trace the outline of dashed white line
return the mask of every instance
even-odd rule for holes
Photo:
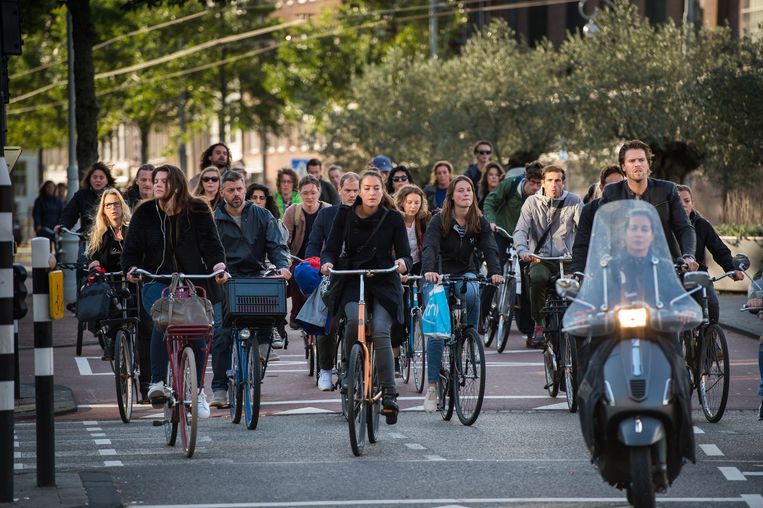
[[[96,445],[111,445],[111,440],[109,439],[95,439],[94,441]]]
[[[426,448],[424,446],[417,443],[406,443],[406,447],[413,450],[425,450]]]
[[[123,465],[122,461],[120,460],[116,460],[112,461],[104,461],[104,466],[107,467],[122,467]]]
[[[760,494],[754,495],[756,494],[742,494],[741,496],[744,501],[751,508],[763,508],[763,498]]]
[[[117,455],[117,453],[115,449],[100,449],[98,451],[101,456],[113,456]]]
[[[106,433],[100,432],[93,432],[95,433],[91,433],[91,437],[95,438],[100,437],[105,437],[106,435]]]
[[[724,456],[723,452],[714,444],[700,444],[699,446],[702,450],[707,456]]]
[[[405,439],[406,437],[404,434],[392,432],[388,434],[391,438],[396,439]]]
[[[102,431],[102,428],[100,427],[88,427],[87,426],[86,431],[91,432],[97,432]]]
[[[694,434],[703,434],[706,432],[700,428],[696,426],[694,426],[693,429]]]
[[[425,457],[427,460],[434,461],[445,461],[446,459],[438,455],[425,455]]]
[[[720,471],[728,481],[746,481],[746,478],[738,468],[734,467],[717,467]]]

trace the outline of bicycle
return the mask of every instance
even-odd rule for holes
[[[485,347],[489,347],[495,337],[497,353],[502,353],[507,345],[516,302],[518,280],[516,276],[518,268],[518,256],[513,244],[513,237],[503,228],[496,226],[494,231],[508,240],[508,245],[506,251],[506,261],[503,266],[503,274],[504,282],[498,286],[489,309],[483,319],[483,342]]]
[[[286,315],[286,283],[282,276],[268,276],[260,277],[230,279],[225,287],[226,293],[224,316],[223,320],[226,326],[231,325],[232,341],[230,367],[227,372],[228,380],[228,398],[232,423],[239,424],[243,412],[247,429],[254,430],[258,423],[261,401],[261,384],[267,365],[267,358],[261,359],[256,331],[272,327]]]
[[[117,305],[115,310],[109,318],[97,321],[96,326],[96,335],[105,349],[107,343],[106,336],[112,326],[117,327],[113,345],[113,357],[111,361],[111,366],[115,376],[115,386],[120,417],[124,423],[130,423],[133,405],[139,383],[140,369],[137,353],[137,332],[140,320],[140,292],[136,291],[133,296],[122,272],[107,272],[97,275],[104,281],[108,283],[111,288],[112,297]]]
[[[437,388],[439,404],[438,408],[444,420],[449,421],[452,417],[454,409],[462,425],[472,425],[478,419],[484,399],[486,368],[484,346],[481,338],[474,328],[466,325],[467,313],[462,301],[462,295],[466,294],[466,282],[476,282],[483,286],[489,284],[483,276],[455,276],[443,274],[440,282],[448,288],[451,316],[451,336],[445,340]],[[460,291],[456,291],[456,284],[461,282]]]
[[[422,329],[422,320],[423,310],[419,305],[418,282],[423,276],[408,276],[408,294],[410,310],[410,316],[408,330],[408,338],[401,344],[400,359],[401,376],[404,383],[408,383],[410,378],[411,370],[413,371],[414,383],[417,392],[422,393],[424,387],[425,371],[426,346]]]
[[[328,270],[333,275],[359,275],[358,328],[357,340],[351,349],[347,373],[347,418],[349,426],[349,434],[352,451],[355,456],[360,456],[364,449],[367,433],[369,442],[374,443],[378,441],[379,423],[379,418],[381,407],[381,388],[378,373],[375,367],[373,343],[367,344],[366,337],[365,301],[365,277],[371,277],[377,274],[392,273],[397,270],[397,265],[386,269]]]
[[[76,294],[76,298],[75,302],[79,300],[82,283],[88,268],[87,264],[78,260],[74,262],[57,262],[57,269],[74,271]],[[87,327],[87,323],[78,320],[76,342],[76,356],[82,356],[83,337],[84,332]],[[73,231],[65,227],[61,227],[60,230],[63,233],[78,237],[82,242],[85,238],[85,234]],[[71,307],[66,307],[76,314],[76,303]],[[56,259],[60,259],[57,254]]]
[[[178,427],[180,427],[181,441],[184,453],[189,459],[194,455],[198,426],[198,410],[197,406],[199,390],[203,389],[205,373],[211,345],[213,326],[207,323],[170,325],[164,330],[164,340],[169,358],[165,386],[169,393],[164,404],[164,418],[162,424],[164,428],[167,445],[174,446],[177,438]],[[181,282],[193,280],[211,279],[225,272],[220,270],[207,275],[190,275],[181,273],[171,274],[154,274],[141,269],[136,269],[132,273],[139,276],[145,276],[154,279],[171,279],[177,275],[181,283],[176,289],[174,295],[177,299],[190,296],[190,287]],[[199,379],[197,379],[197,371],[194,351],[190,344],[197,341],[205,341],[203,368]],[[205,296],[205,289],[197,287],[195,291],[201,296]],[[168,292],[166,288],[163,292],[163,296]]]
[[[568,410],[573,413],[577,411],[577,392],[579,381],[579,371],[577,345],[575,339],[567,333],[562,331],[562,318],[568,306],[568,302],[557,294],[554,288],[554,281],[565,277],[564,263],[572,261],[570,256],[545,257],[532,254],[530,255],[540,261],[559,261],[560,272],[558,276],[553,276],[547,288],[545,303],[542,311],[545,315],[545,326],[543,331],[545,340],[543,348],[545,384],[544,388],[548,391],[549,397],[556,398],[561,388],[565,393]]]

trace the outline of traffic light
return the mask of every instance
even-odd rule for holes
[[[28,293],[25,282],[27,278],[28,273],[25,267],[20,264],[13,264],[14,295],[13,304],[13,319],[21,319],[28,313],[28,307],[25,301]]]

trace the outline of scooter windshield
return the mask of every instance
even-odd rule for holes
[[[611,334],[618,328],[648,328],[661,332],[676,332],[695,327],[701,322],[701,308],[685,291],[676,273],[658,214],[651,204],[638,200],[620,200],[603,205],[596,212],[590,241],[584,280],[575,301],[571,303],[564,316],[563,322],[564,330],[572,334],[598,336]]]

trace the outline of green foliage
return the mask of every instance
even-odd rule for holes
[[[763,225],[759,224],[717,224],[719,225],[714,225],[714,227],[719,236],[730,236],[739,238],[746,237],[759,237],[763,236]]]

